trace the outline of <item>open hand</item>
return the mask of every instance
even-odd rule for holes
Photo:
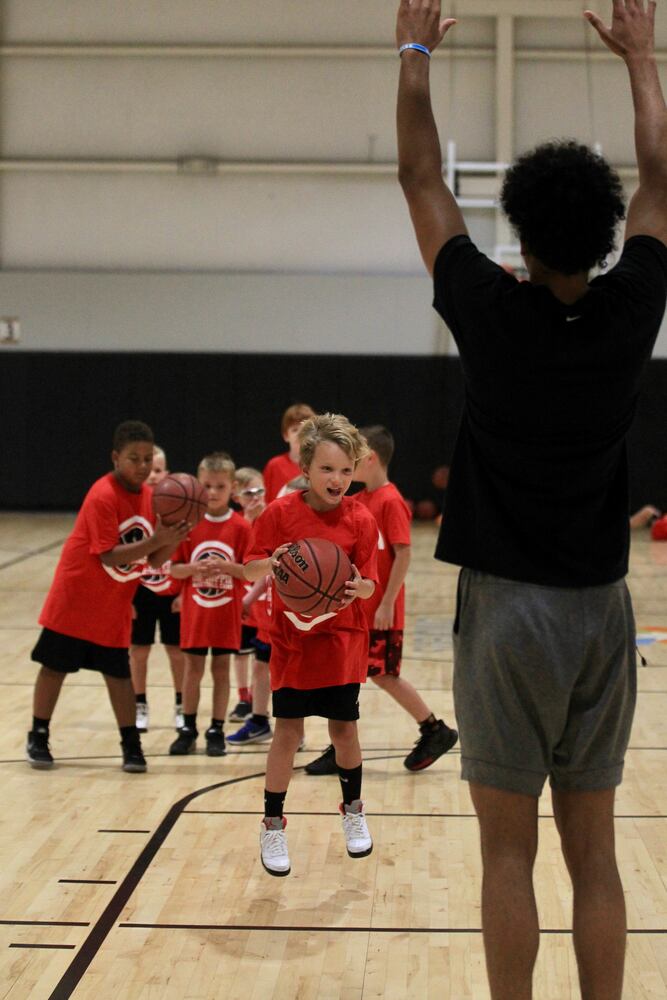
[[[396,32],[397,45],[399,48],[406,43],[417,43],[425,46],[432,52],[442,42],[447,32],[457,23],[455,18],[441,19],[441,0],[401,0],[398,12]]]
[[[341,601],[338,608],[339,611],[349,606],[359,595],[359,588],[364,581],[357,568],[353,563],[352,567],[353,573],[353,578],[345,583],[345,596]]]
[[[174,548],[182,541],[186,538],[193,526],[190,522],[184,521],[180,521],[174,524],[168,525],[163,522],[161,517],[157,514],[156,519],[156,524],[153,535],[156,550],[168,546]]]
[[[588,9],[583,14],[595,29],[606,46],[613,52],[624,59],[639,55],[651,55],[654,51],[656,1],[651,0],[647,3],[642,0],[613,0],[612,24],[608,27],[598,15]]]

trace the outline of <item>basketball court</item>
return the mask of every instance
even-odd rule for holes
[[[293,873],[285,879],[270,878],[260,866],[258,844],[267,743],[232,751],[219,761],[203,755],[170,758],[172,692],[166,659],[157,647],[148,668],[153,728],[143,740],[150,770],[143,776],[122,773],[115,730],[101,678],[85,671],[67,680],[53,725],[52,746],[58,765],[50,772],[32,771],[24,759],[23,732],[6,723],[0,747],[5,806],[2,828],[1,996],[11,998],[117,998],[121,1000],[249,1000],[260,997],[347,1000],[488,997],[480,924],[480,864],[477,827],[455,750],[423,773],[408,773],[401,763],[416,737],[409,717],[369,683],[362,692],[360,732],[364,756],[364,795],[375,851],[365,860],[348,859],[340,826],[338,778],[311,778],[298,769],[328,743],[323,720],[307,722],[307,748],[299,753],[286,807]],[[624,782],[618,794],[617,839],[630,931],[624,1000],[657,1000],[667,993],[667,744],[663,722],[667,708],[667,545],[652,542],[635,535],[630,579],[643,653],[650,664],[639,672],[640,693]],[[63,515],[4,515],[0,515],[0,592],[5,720],[29,720],[35,668],[29,661],[39,609],[71,518]],[[415,529],[413,566],[410,573],[404,673],[446,720],[453,720],[451,626],[457,571],[432,560],[436,529],[428,525]],[[547,796],[540,803],[540,844],[535,880],[542,931],[534,991],[541,1000],[575,1000],[579,995],[570,929],[570,891]]]

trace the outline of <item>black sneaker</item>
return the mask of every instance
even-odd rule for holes
[[[435,725],[422,732],[413,749],[404,761],[404,766],[411,771],[417,771],[427,768],[454,746],[458,739],[458,732],[445,724],[443,720],[437,720]]]
[[[44,729],[32,730],[27,734],[26,758],[32,767],[38,769],[47,769],[53,766],[54,760],[49,747],[48,739],[49,735],[48,730]]]
[[[218,757],[226,755],[225,737],[222,729],[212,726],[206,732],[206,755],[213,757]]]
[[[229,717],[229,721],[236,722],[244,722],[252,713],[252,704],[247,701],[241,700],[234,708]]]
[[[335,750],[333,745],[329,745],[320,756],[305,766],[305,773],[312,775],[334,775],[338,774],[335,757]]]
[[[182,726],[178,732],[178,736],[170,746],[169,751],[169,755],[186,755],[195,751],[196,747],[197,731],[187,726]]]
[[[130,773],[144,773],[147,769],[147,764],[142,750],[140,741],[137,738],[136,742],[125,743],[121,742],[121,746],[123,757],[123,762],[122,767],[123,771]]]

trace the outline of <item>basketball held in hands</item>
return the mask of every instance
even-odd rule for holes
[[[279,557],[279,565],[274,572],[275,587],[285,605],[293,611],[309,616],[331,613],[340,610],[340,603],[345,597],[345,584],[354,577],[354,573],[349,556],[335,543],[323,538],[307,538],[291,544],[288,550]]]
[[[206,512],[208,503],[208,492],[193,475],[185,473],[173,473],[168,475],[154,487],[152,500],[154,513],[160,516],[165,525],[173,525],[185,520],[193,525],[198,523]]]

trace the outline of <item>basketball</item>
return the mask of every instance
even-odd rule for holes
[[[276,589],[284,603],[292,610],[310,616],[338,611],[338,602],[345,597],[345,583],[353,577],[352,563],[346,553],[334,542],[320,538],[307,538],[293,544],[279,559],[279,565],[274,575]]]
[[[208,492],[193,475],[185,473],[173,473],[168,475],[153,488],[152,504],[154,513],[161,516],[164,525],[172,525],[182,521],[186,521],[195,524],[199,522],[206,512],[208,501]]]

